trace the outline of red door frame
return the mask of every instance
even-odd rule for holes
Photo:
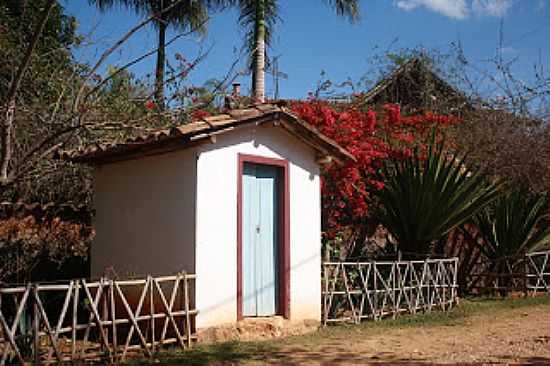
[[[237,181],[237,287],[237,320],[243,320],[243,284],[242,267],[243,263],[242,254],[242,219],[242,181],[244,162],[274,166],[280,168],[283,176],[283,184],[279,184],[279,197],[282,197],[282,206],[279,210],[279,232],[282,239],[279,243],[279,268],[278,276],[279,286],[277,310],[277,315],[281,315],[289,320],[290,316],[290,196],[289,173],[289,162],[285,160],[238,153],[238,158]]]

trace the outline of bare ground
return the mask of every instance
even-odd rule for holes
[[[447,326],[412,327],[381,330],[361,337],[353,336],[348,332],[303,344],[296,343],[284,344],[274,355],[269,355],[261,360],[250,360],[247,364],[275,363],[312,365],[355,364],[392,365],[453,364],[527,364],[550,365],[550,306],[536,306],[467,317],[462,324]]]
[[[378,323],[368,322],[358,326],[344,326],[328,327],[308,335],[290,337],[277,340],[258,342],[231,342],[207,346],[200,346],[185,352],[160,357],[154,362],[163,365],[271,365],[275,364],[294,365],[494,365],[550,365],[550,297],[539,299],[464,302],[450,313],[434,313],[422,316],[399,318],[395,321],[387,320]],[[150,360],[137,364],[151,364]]]

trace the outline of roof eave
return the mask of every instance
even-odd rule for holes
[[[101,165],[126,160],[130,160],[147,156],[156,155],[192,147],[210,140],[215,143],[215,136],[239,128],[248,126],[252,124],[260,125],[270,121],[276,123],[300,140],[318,151],[325,157],[329,156],[341,164],[349,160],[355,161],[355,157],[331,139],[323,135],[316,129],[287,111],[278,110],[269,112],[242,120],[236,120],[232,123],[187,135],[171,134],[146,144],[137,142],[133,145],[129,143],[113,147],[107,150],[88,153],[82,153],[77,155],[61,154],[60,158],[76,163],[91,165]],[[291,122],[290,124],[283,121]]]

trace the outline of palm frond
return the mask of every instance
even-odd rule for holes
[[[483,239],[482,251],[485,256],[492,260],[496,260],[506,257],[512,257],[536,250],[550,244],[550,221],[547,216],[547,204],[544,197],[535,195],[523,190],[514,190],[503,195],[492,204],[476,215],[474,221]]]
[[[353,23],[358,21],[360,18],[360,13],[359,0],[324,0],[329,6],[335,10],[338,16],[342,16],[348,18],[349,21]]]
[[[420,157],[418,151],[408,159],[391,161],[383,170],[385,187],[377,193],[383,207],[379,213],[379,218],[390,232],[396,237],[402,251],[421,254],[428,254],[433,243],[474,216],[498,197],[500,185],[486,181],[485,176],[480,172],[472,172],[466,168],[466,158],[456,153],[448,153],[444,147],[444,142],[436,144],[433,136],[428,148],[428,156],[424,159]]]
[[[263,19],[260,20],[264,23],[265,35],[265,44],[270,48],[273,44],[273,36],[277,24],[281,22],[279,4],[279,0],[228,0],[223,4],[226,6],[237,6],[240,14],[239,19],[239,24],[245,30],[244,43],[244,48],[250,56],[252,66],[252,61],[256,47],[256,27],[258,20],[258,7],[263,7]],[[358,21],[360,16],[359,0],[323,0],[329,7],[333,8],[338,16],[346,17],[349,21],[354,22]]]
[[[180,30],[189,30],[194,29],[203,34],[206,30],[204,23],[208,16],[208,9],[217,9],[230,3],[222,0],[205,0],[201,1],[195,0],[102,0],[88,0],[89,3],[95,5],[102,11],[106,11],[115,8],[124,8],[133,12],[139,16],[146,17],[156,14],[160,14],[163,10],[169,8],[169,10],[162,13],[162,20],[168,25]],[[158,22],[152,23],[157,26]]]
[[[269,47],[272,45],[273,35],[277,23],[281,21],[279,14],[278,0],[241,0],[238,5],[240,14],[239,17],[239,24],[244,30],[245,34],[244,47],[251,56],[254,52],[256,47],[256,26],[258,21],[263,21],[265,33],[264,40],[265,44]],[[263,5],[263,19],[258,19],[258,7]]]

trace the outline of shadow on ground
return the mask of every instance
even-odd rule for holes
[[[152,362],[147,359],[130,363],[136,365],[146,365],[153,364],[165,366],[186,365],[231,365],[243,363],[298,365],[306,364],[325,365],[337,365],[341,364],[358,365],[394,365],[411,366],[442,365],[420,357],[403,358],[403,355],[398,355],[388,352],[382,352],[374,354],[362,354],[354,350],[352,341],[347,347],[340,345],[327,345],[322,351],[312,350],[305,347],[297,346],[288,347],[283,350],[267,343],[242,344],[236,341],[204,347],[198,347],[185,352],[164,353]],[[488,362],[458,363],[454,365],[550,365],[550,358],[540,357],[533,357],[518,359],[511,359],[506,356],[494,356],[498,361]]]

